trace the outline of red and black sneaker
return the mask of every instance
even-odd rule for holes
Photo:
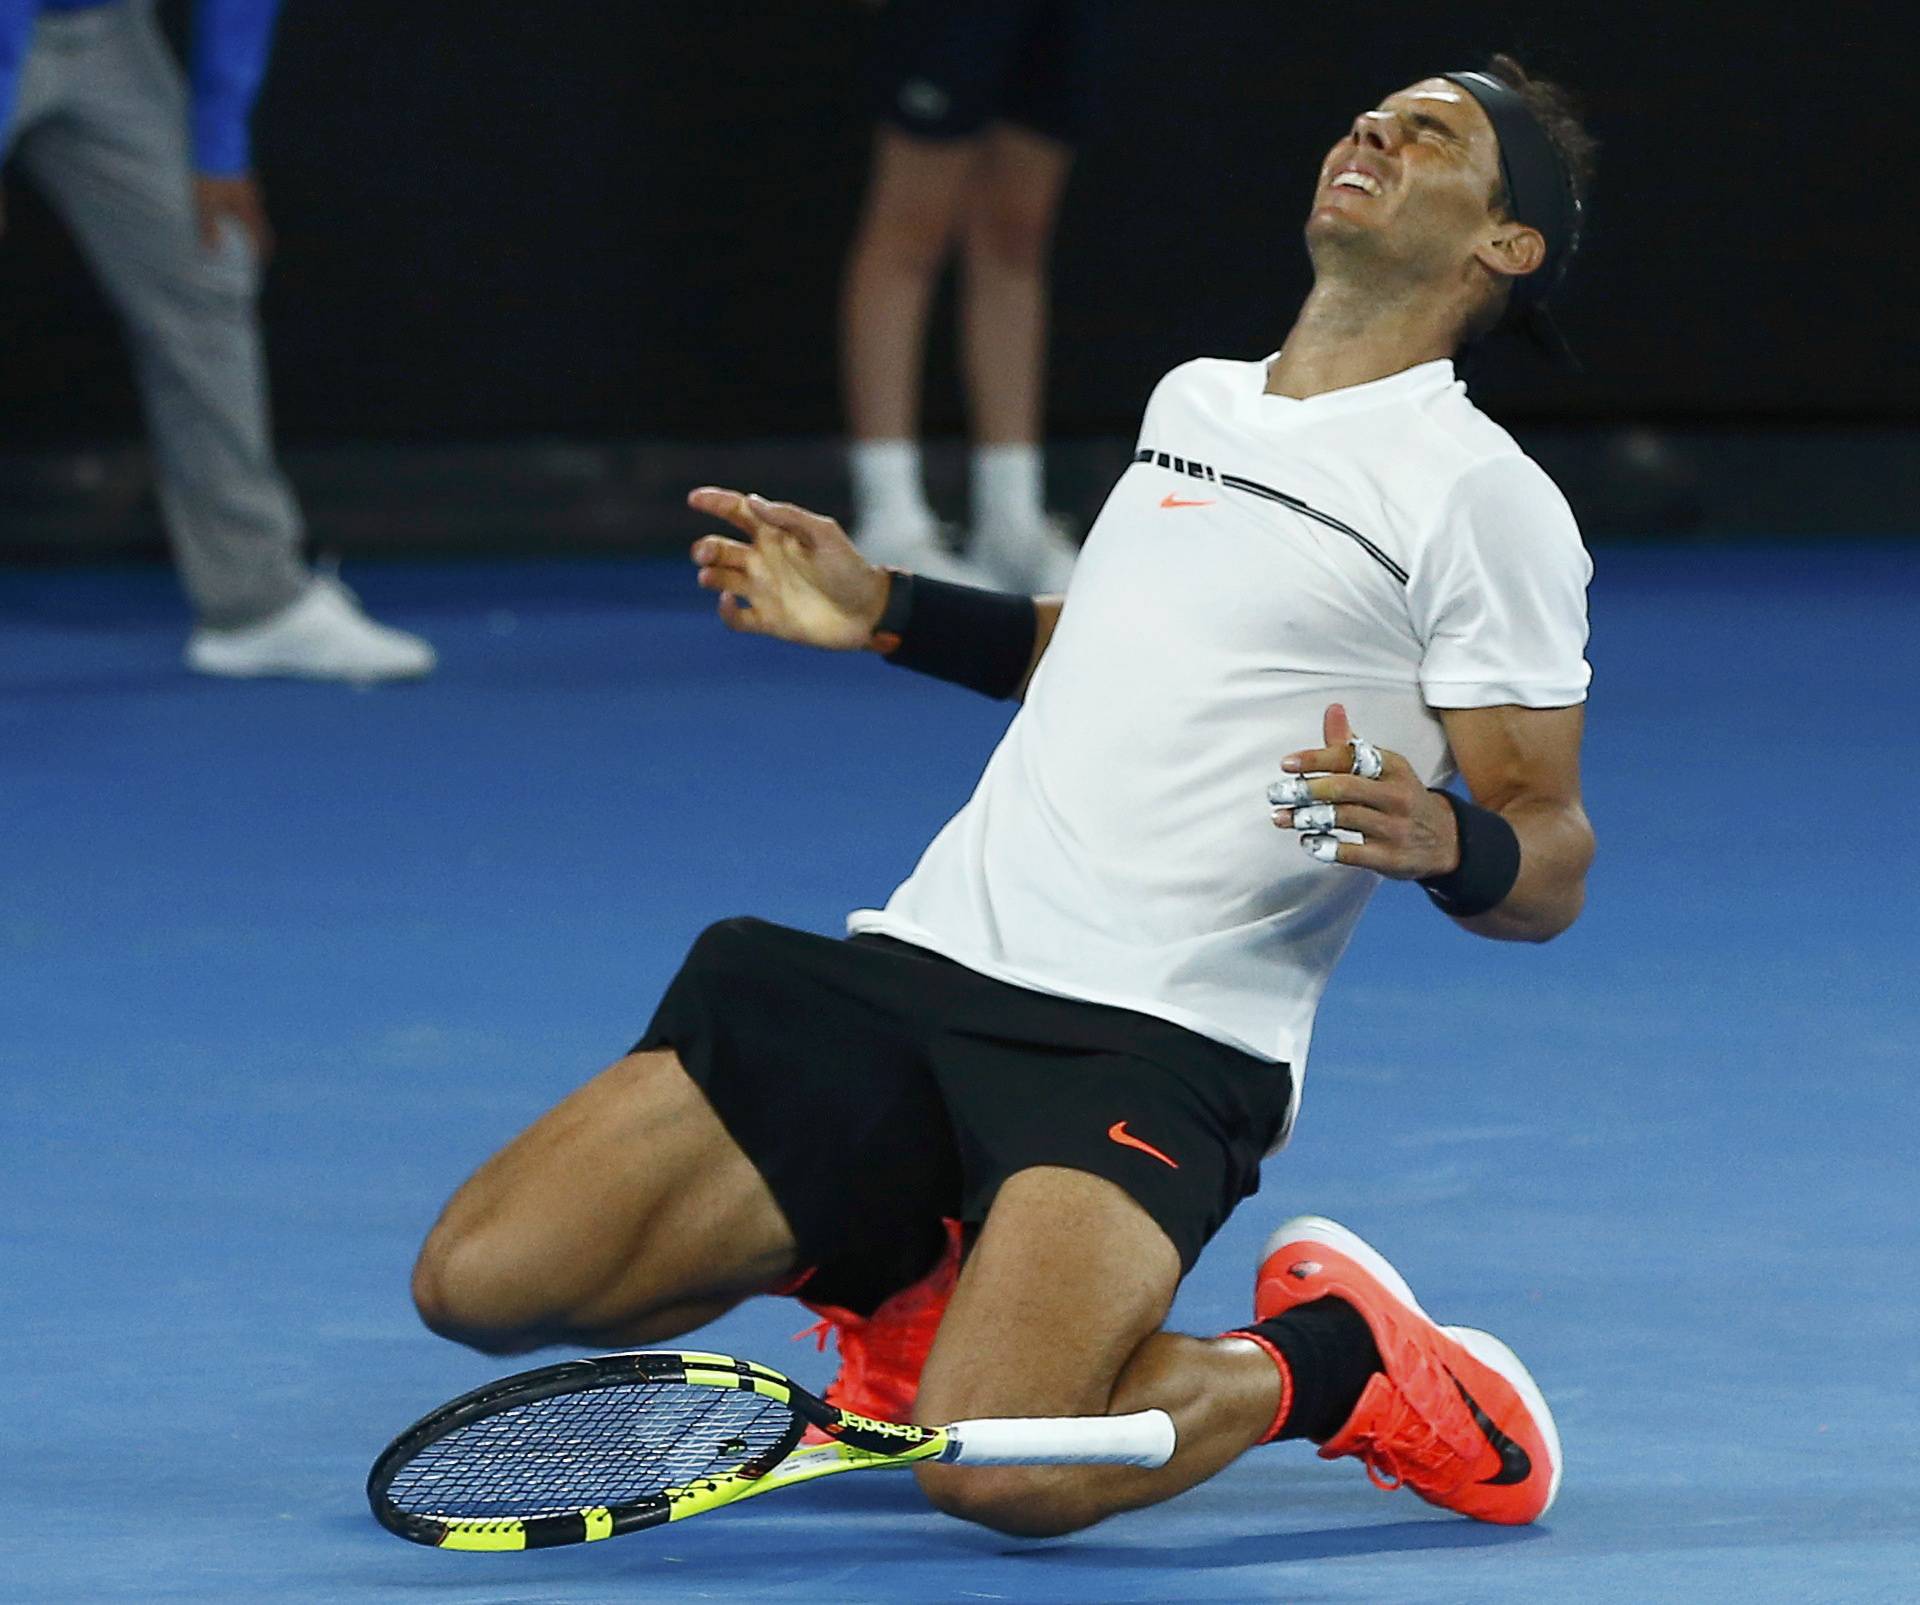
[[[1358,1457],[1379,1488],[1408,1487],[1427,1502],[1491,1523],[1524,1524],[1542,1517],[1557,1494],[1563,1465],[1558,1432],[1542,1393],[1516,1355],[1491,1334],[1466,1327],[1440,1327],[1422,1310],[1405,1281],[1381,1255],[1349,1230],[1323,1217],[1305,1216],[1284,1223],[1271,1237],[1256,1280],[1255,1318],[1263,1320],[1326,1297],[1342,1299],[1367,1321],[1382,1360],[1346,1424],[1318,1451],[1323,1458]]]
[[[836,1336],[841,1366],[823,1394],[828,1402],[859,1415],[885,1421],[911,1422],[922,1370],[957,1281],[961,1258],[961,1227],[958,1221],[948,1220],[946,1247],[934,1267],[920,1280],[888,1298],[866,1317],[843,1308],[799,1300],[822,1319],[798,1336],[816,1335],[823,1351],[830,1333]]]

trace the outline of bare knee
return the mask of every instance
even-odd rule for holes
[[[1030,1537],[1060,1536],[1094,1524],[1104,1513],[1084,1500],[1070,1497],[1070,1483],[1078,1468],[1040,1467],[964,1467],[929,1465],[916,1468],[921,1489],[933,1506],[942,1512],[1011,1536]]]
[[[794,1240],[769,1189],[670,1050],[630,1055],[579,1088],[482,1165],[456,1192],[425,1241],[412,1277],[413,1301],[429,1329],[487,1353],[512,1353],[554,1342],[635,1343],[655,1341],[709,1318],[791,1270]],[[717,927],[698,942],[689,963],[729,935]]]
[[[455,1193],[421,1248],[412,1276],[412,1298],[423,1322],[435,1333],[490,1354],[512,1354],[558,1342],[629,1345],[659,1341],[706,1322],[791,1269],[792,1237],[762,1181],[670,1054],[631,1056],[594,1079],[491,1158]]]
[[[519,1354],[558,1342],[611,1347],[643,1346],[675,1338],[719,1318],[739,1303],[744,1293],[664,1293],[650,1300],[635,1303],[630,1292],[617,1312],[538,1301],[510,1261],[495,1258],[484,1244],[470,1240],[444,1245],[431,1236],[414,1268],[411,1286],[413,1302],[424,1324],[435,1333],[483,1353],[502,1356]]]
[[[411,1283],[412,1300],[423,1323],[438,1335],[488,1354],[503,1355],[525,1352],[546,1340],[534,1312],[504,1265],[489,1252],[480,1234],[455,1232],[442,1223],[429,1235],[414,1266]]]

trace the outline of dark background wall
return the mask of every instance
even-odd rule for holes
[[[486,439],[530,434],[710,438],[829,433],[836,428],[833,310],[839,262],[860,195],[867,133],[860,66],[869,13],[849,0],[537,6],[500,0],[289,0],[257,126],[259,164],[282,239],[266,300],[280,426],[290,441]],[[1891,5],[1417,6],[1115,0],[1129,22],[1112,65],[1105,121],[1086,149],[1061,222],[1052,413],[1058,435],[1127,434],[1157,374],[1195,352],[1253,355],[1277,345],[1307,280],[1298,229],[1318,157],[1352,114],[1403,82],[1507,46],[1581,88],[1605,151],[1591,238],[1563,319],[1589,366],[1572,378],[1524,358],[1494,362],[1476,381],[1491,406],[1521,420],[1920,421],[1920,300],[1909,288],[1920,241],[1910,173],[1911,62],[1891,45],[1902,17]],[[59,229],[8,171],[10,231],[0,245],[0,444],[22,448],[138,431],[119,342]],[[930,429],[958,427],[949,351],[935,361]]]

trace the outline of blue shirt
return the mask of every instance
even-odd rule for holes
[[[248,123],[264,74],[280,0],[196,0],[191,44],[191,133],[196,169],[211,176],[231,176],[248,171],[251,161]],[[42,11],[60,13],[92,9],[112,0],[0,0],[0,131],[11,118],[19,75],[31,46],[35,23]]]

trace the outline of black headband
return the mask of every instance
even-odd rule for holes
[[[1494,75],[1475,70],[1440,74],[1472,95],[1488,117],[1497,138],[1500,166],[1511,214],[1515,220],[1541,232],[1547,250],[1541,268],[1514,283],[1509,304],[1511,314],[1542,303],[1558,286],[1580,244],[1582,208],[1567,169],[1538,119],[1517,91]]]

